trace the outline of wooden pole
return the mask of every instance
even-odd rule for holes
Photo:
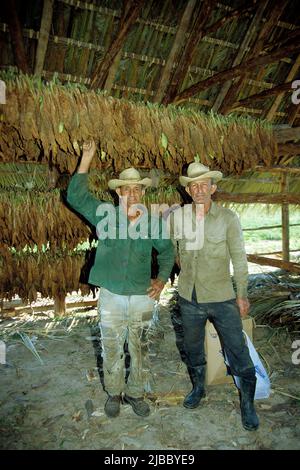
[[[251,254],[247,254],[248,263],[249,262],[254,263],[262,265],[271,266],[291,272],[298,274],[300,273],[300,265],[299,263],[284,261],[272,258],[269,258],[257,255]]]
[[[282,216],[282,257],[283,261],[289,261],[289,204],[287,203],[283,203],[281,208]],[[284,192],[283,193],[287,191],[288,183],[287,175],[285,172],[281,177],[281,192]]]
[[[65,297],[65,295],[61,295],[54,298],[54,310],[55,316],[65,316],[66,312]]]
[[[270,204],[300,204],[300,195],[296,193],[230,193],[219,191],[213,194],[213,200],[227,202],[245,204],[259,203]]]
[[[160,78],[158,87],[153,101],[157,103],[161,102],[170,80],[174,63],[177,59],[178,62],[178,55],[181,51],[183,47],[186,33],[190,24],[191,18],[195,8],[196,0],[189,0],[186,6],[183,14],[181,18],[171,51],[164,67]]]
[[[48,41],[51,27],[53,11],[53,6],[54,0],[44,0],[43,10],[39,35],[37,50],[36,55],[35,68],[34,73],[37,75],[41,75],[43,69],[45,57],[47,49]]]

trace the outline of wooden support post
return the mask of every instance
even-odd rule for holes
[[[282,214],[282,257],[283,261],[289,261],[289,204],[287,203],[283,203],[282,206],[281,210]],[[288,182],[287,175],[286,173],[281,175],[281,192],[286,192],[288,186]]]
[[[44,0],[44,4],[39,35],[38,44],[36,55],[35,68],[34,73],[37,75],[41,75],[43,69],[45,57],[47,49],[48,41],[49,36],[51,27],[53,11],[53,6],[54,0]]]
[[[65,316],[66,312],[65,297],[65,295],[60,295],[54,298],[54,310],[55,316]]]

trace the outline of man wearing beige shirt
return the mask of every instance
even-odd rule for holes
[[[210,199],[216,188],[216,182],[222,178],[222,173],[210,170],[200,163],[194,162],[188,166],[187,176],[181,176],[179,180],[193,200],[191,208],[191,233],[198,234],[198,240],[193,244],[186,236],[187,231],[176,239],[176,218],[183,220],[183,224],[188,225],[188,218],[184,217],[184,206],[173,213],[172,225],[173,241],[176,249],[181,270],[178,281],[179,300],[184,336],[184,347],[187,358],[187,364],[193,387],[192,391],[186,396],[183,405],[187,408],[196,408],[205,394],[204,387],[206,360],[204,350],[205,326],[208,319],[214,324],[230,364],[231,374],[240,377],[240,395],[242,422],[245,429],[254,430],[258,428],[259,422],[254,407],[254,396],[256,383],[255,370],[243,337],[241,317],[245,317],[249,309],[249,302],[247,298],[247,280],[248,276],[247,261],[242,232],[238,217],[230,210],[219,206]],[[236,287],[236,295],[233,287],[230,275],[230,261],[232,262]]]

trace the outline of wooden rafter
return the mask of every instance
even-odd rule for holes
[[[185,37],[189,27],[192,15],[194,11],[197,0],[189,0],[184,11],[179,24],[177,32],[175,37],[174,42],[160,78],[156,94],[153,101],[160,103],[162,100],[166,89],[170,80],[174,63],[178,58],[178,56],[182,49],[184,43]]]
[[[277,95],[271,107],[267,113],[266,115],[266,119],[270,121],[272,120],[281,103],[284,96],[284,92],[282,92]],[[300,53],[288,74],[285,82],[289,82],[293,80],[297,74],[300,66]]]
[[[247,4],[248,2],[241,8],[241,7],[232,10],[226,15],[219,20],[214,23],[210,26],[205,28],[204,32],[206,36],[207,35],[212,33],[224,26],[224,24],[230,20],[240,18],[244,15],[251,13],[255,7],[256,1],[252,0],[251,4]]]
[[[184,47],[183,52],[169,84],[166,94],[162,101],[164,105],[172,102],[177,93],[180,89],[186,75],[188,69],[191,64],[197,46],[204,33],[204,26],[217,0],[204,0],[197,15],[196,14],[191,30],[190,35]]]
[[[288,143],[284,144],[279,144],[278,147],[278,155],[300,155],[300,144]]]
[[[292,128],[287,128],[279,129],[275,131],[275,137],[277,142],[280,143],[284,143],[290,141],[296,140],[300,140],[300,127],[296,127]]]
[[[96,67],[92,75],[91,80],[91,88],[102,88],[105,84],[110,68],[113,63],[115,58],[121,50],[125,40],[132,26],[135,22],[142,7],[144,3],[144,0],[129,0],[126,2],[124,2],[124,10],[120,20],[120,24],[117,36],[112,42],[110,46],[106,52],[102,60]]]
[[[300,168],[292,167],[278,166],[266,167],[262,166],[258,166],[254,168],[256,172],[261,172],[265,173],[265,172],[269,173],[280,174],[282,173],[295,174],[299,175],[300,173]],[[280,147],[280,145],[277,146]]]
[[[292,193],[280,193],[276,194],[262,193],[230,193],[218,191],[214,195],[214,200],[228,202],[246,204],[254,203],[277,204],[287,203],[294,204],[300,204],[300,194]]]
[[[293,126],[294,123],[300,110],[300,102],[299,104],[295,104],[291,103],[288,109],[287,114],[288,114],[287,119],[287,123],[291,126]]]
[[[258,56],[229,69],[222,71],[210,77],[195,84],[184,90],[176,96],[174,102],[178,104],[178,103],[182,102],[200,92],[218,83],[222,83],[228,80],[230,80],[248,71],[252,70],[259,66],[267,65],[271,63],[276,62],[282,58],[298,52],[300,49],[300,43],[296,44],[288,44],[276,51],[265,55]]]
[[[44,63],[48,42],[52,20],[53,10],[53,6],[54,0],[44,0],[42,17],[40,29],[37,49],[36,56],[34,73],[40,76],[43,70]]]
[[[270,16],[268,20],[262,27],[259,32],[257,39],[247,59],[246,60],[257,57],[263,49],[264,45],[269,38],[273,29],[276,25],[285,7],[288,0],[282,0],[277,3],[272,11]],[[249,75],[247,69],[239,78],[237,82],[232,85],[227,94],[223,102],[220,110],[222,114],[227,114],[231,109],[231,104],[233,103],[235,96],[238,96],[242,88],[244,81]],[[259,79],[261,79],[261,75],[264,71],[260,71],[260,75]]]
[[[264,11],[269,0],[265,0],[260,3],[254,16],[248,29],[242,42],[238,52],[233,62],[232,67],[238,66],[242,61],[248,47],[254,35],[256,35],[258,29],[263,17]],[[214,112],[218,112],[231,86],[232,82],[231,80],[227,80],[223,85],[218,95],[212,108]]]
[[[235,102],[231,105],[231,111],[234,109],[241,107],[246,107],[250,105],[255,101],[262,100],[266,98],[268,98],[273,95],[277,95],[278,93],[283,94],[285,93],[280,93],[282,92],[288,91],[292,91],[292,81],[291,81],[275,86],[271,89],[265,90],[259,93],[254,94],[246,98],[239,101]]]
[[[195,21],[194,26],[184,50],[181,60],[178,65],[172,79],[172,81],[168,88],[166,95],[163,101],[164,104],[168,104],[172,102],[174,98],[179,91],[191,65],[193,56],[200,41],[208,35],[211,34],[221,28],[226,22],[250,13],[254,7],[255,0],[252,0],[251,5],[247,4],[242,8],[232,10],[219,20],[208,27],[204,25],[208,17],[214,6],[213,2],[208,2],[204,4],[199,14],[199,18]]]

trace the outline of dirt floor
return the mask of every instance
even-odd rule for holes
[[[183,396],[190,390],[190,383],[176,347],[174,332],[170,318],[170,299],[173,293],[171,288],[166,290],[160,306],[159,321],[151,348],[151,357],[154,388],[147,398],[151,406],[151,415],[145,419],[136,416],[129,405],[122,405],[120,417],[109,420],[102,411],[106,396],[99,381],[96,356],[99,351],[99,343],[97,339],[97,314],[95,309],[88,312],[73,311],[69,318],[59,319],[51,318],[49,313],[32,317],[10,319],[1,322],[2,338],[6,338],[7,354],[7,365],[0,365],[0,449],[64,449],[145,450],[252,449],[300,449],[300,365],[292,365],[292,341],[296,338],[282,330],[274,330],[267,327],[255,328],[255,345],[265,360],[273,383],[270,399],[255,401],[262,426],[255,432],[249,432],[243,429],[240,419],[238,395],[235,386],[230,384],[209,386],[207,395],[199,409],[189,411],[182,407]],[[23,343],[18,332],[27,334],[38,352],[43,365]]]

